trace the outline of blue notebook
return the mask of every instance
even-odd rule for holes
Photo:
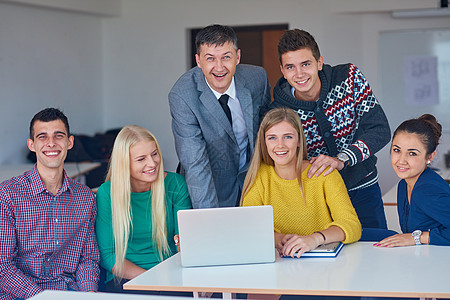
[[[337,256],[340,252],[344,245],[342,242],[332,242],[334,243],[324,244],[313,250],[303,253],[300,258],[307,257],[328,257],[332,258]],[[288,256],[282,256],[288,258],[293,258],[289,256]]]

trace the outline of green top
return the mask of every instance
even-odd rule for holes
[[[147,270],[160,262],[157,249],[153,248],[151,213],[151,191],[140,193],[131,193],[131,209],[132,217],[126,259]],[[107,270],[106,283],[114,278],[111,272],[115,262],[115,254],[112,221],[111,199],[110,192],[111,184],[108,180],[100,186],[97,192],[97,204],[98,212],[96,222],[96,232],[98,244],[101,256],[100,265]],[[167,222],[167,236],[169,247],[174,255],[177,251],[173,239],[174,235],[178,234],[177,211],[191,208],[190,198],[184,177],[175,173],[168,172],[164,181],[165,187]]]

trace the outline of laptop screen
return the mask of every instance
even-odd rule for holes
[[[237,207],[215,208],[184,210],[178,211],[178,221],[180,240],[181,261],[183,266],[202,266],[259,263],[275,262],[273,215],[272,206],[250,206],[248,207]]]

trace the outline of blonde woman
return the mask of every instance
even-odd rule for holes
[[[361,225],[349,198],[345,185],[337,170],[333,170],[329,175],[308,178],[307,173],[311,164],[306,160],[306,150],[305,139],[299,116],[291,109],[282,107],[271,110],[267,113],[262,121],[258,134],[255,149],[249,170],[245,179],[241,201],[243,206],[272,205],[274,213],[275,243],[279,254],[294,257],[300,257],[304,252],[315,249],[321,244],[339,241],[350,243],[357,241],[361,235]]]
[[[100,265],[106,270],[105,291],[116,292],[123,292],[122,287],[123,283],[139,275],[168,257],[176,253],[175,239],[177,239],[178,228],[176,215],[178,210],[192,208],[186,184],[184,178],[178,174],[164,171],[160,148],[154,136],[147,130],[138,126],[126,126],[119,132],[114,144],[110,164],[105,183],[100,186],[97,192],[97,200],[98,212],[96,224],[96,233],[101,256]]]

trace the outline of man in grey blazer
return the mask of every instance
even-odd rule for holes
[[[201,30],[196,37],[196,56],[197,66],[182,75],[175,84],[169,94],[169,102],[172,119],[172,126],[177,154],[186,178],[193,207],[198,208],[233,206],[238,204],[243,183],[253,151],[255,138],[258,130],[260,108],[271,100],[270,87],[265,70],[261,67],[239,64],[241,52],[237,47],[237,38],[232,28],[220,25],[210,25]]]

